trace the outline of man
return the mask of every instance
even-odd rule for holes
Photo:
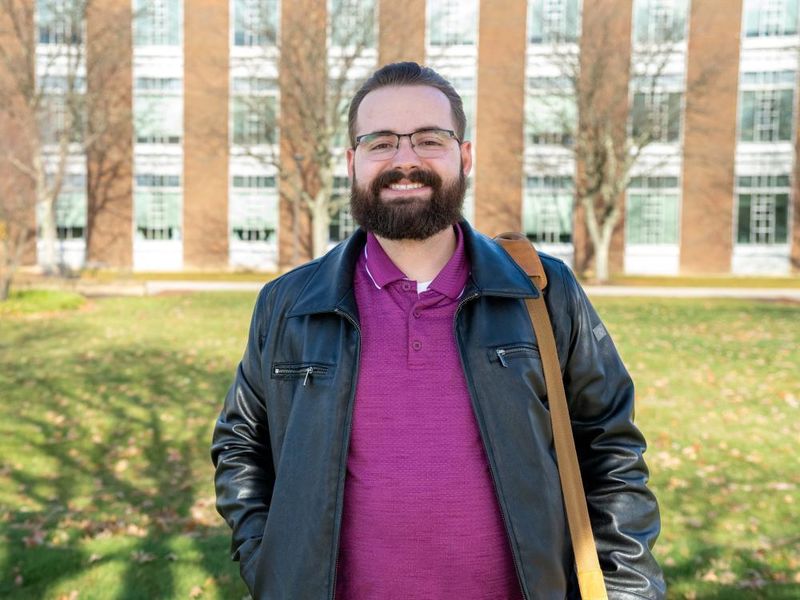
[[[472,155],[461,100],[450,84],[433,71],[410,62],[380,68],[356,94],[350,106],[347,163],[352,183],[351,212],[362,228],[328,254],[265,285],[256,303],[247,346],[215,430],[211,456],[216,467],[217,508],[233,529],[233,558],[241,562],[241,574],[255,598],[437,599],[577,598],[572,552],[563,509],[542,368],[524,300],[539,293],[501,247],[470,228],[460,215]],[[633,385],[611,341],[569,269],[557,259],[542,257],[549,283],[546,300],[552,319],[601,564],[611,598],[662,598],[665,592],[661,572],[649,552],[660,528],[656,502],[645,486],[644,441],[632,423]]]

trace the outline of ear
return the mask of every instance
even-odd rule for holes
[[[346,148],[346,158],[348,176],[352,182],[354,175],[354,159],[355,151],[351,148]]]
[[[470,141],[466,141],[461,144],[460,149],[461,155],[462,169],[465,176],[469,175],[472,165],[472,150]]]

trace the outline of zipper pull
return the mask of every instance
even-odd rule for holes
[[[501,363],[501,364],[504,368],[508,368],[508,365],[505,359],[506,351],[503,349],[498,349],[497,348],[496,353]]]
[[[306,373],[303,382],[303,383],[304,388],[307,384],[309,378],[313,371],[313,367],[309,367],[306,369]]]

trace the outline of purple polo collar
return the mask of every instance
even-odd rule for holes
[[[449,298],[456,299],[462,294],[470,272],[468,260],[464,250],[464,240],[460,225],[458,224],[454,226],[457,244],[454,253],[428,287],[428,290],[432,290]],[[392,262],[374,235],[368,231],[364,253],[367,271],[375,286],[380,289],[396,281],[407,279],[403,272]]]

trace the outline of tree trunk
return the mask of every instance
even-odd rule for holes
[[[7,300],[10,294],[11,283],[12,277],[12,273],[11,269],[4,269],[2,273],[0,273],[0,302]]]
[[[595,274],[595,279],[597,283],[604,284],[608,282],[609,278],[609,260],[611,237],[611,231],[606,231],[606,228],[604,227],[597,244],[595,244],[594,252]]]
[[[313,257],[317,258],[321,256],[327,251],[330,234],[329,230],[330,226],[330,215],[328,209],[327,203],[321,202],[316,202],[312,211],[312,247]]]
[[[39,262],[43,270],[46,274],[54,274],[58,271],[57,242],[55,203],[51,201],[44,200],[45,209],[41,212],[42,216],[41,228],[42,252],[39,258]]]

